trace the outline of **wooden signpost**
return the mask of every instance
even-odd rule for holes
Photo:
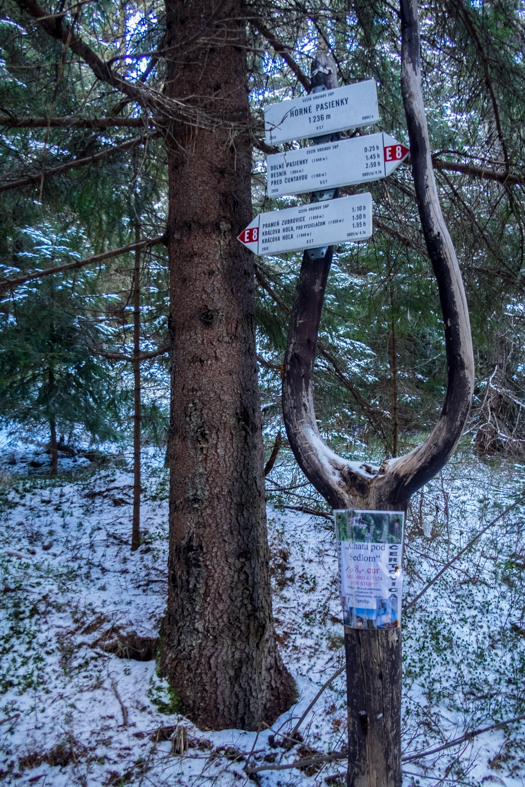
[[[348,730],[348,760],[347,787],[401,787],[401,562],[404,513],[411,495],[438,472],[455,449],[468,415],[473,387],[473,356],[466,300],[455,253],[441,213],[432,171],[429,141],[421,92],[417,0],[401,0],[403,41],[402,80],[404,102],[412,148],[414,180],[423,231],[438,284],[444,320],[449,377],[444,410],[433,432],[419,447],[376,468],[337,456],[321,439],[314,410],[313,379],[317,340],[325,290],[335,243],[364,239],[371,234],[371,196],[366,194],[338,199],[338,186],[371,181],[388,176],[408,154],[408,149],[383,133],[345,140],[334,138],[332,133],[377,121],[375,87],[369,82],[337,89],[336,64],[327,54],[318,54],[312,63],[312,92],[308,97],[272,105],[265,112],[267,143],[312,137],[315,146],[273,155],[268,159],[268,190],[271,197],[311,191],[311,204],[259,215],[238,238],[257,254],[272,254],[304,247],[284,363],[283,390],[283,415],[290,446],[302,471],[335,511],[339,531],[347,681]],[[352,226],[352,215],[362,215],[363,226]],[[373,582],[367,573],[373,564]]]
[[[257,255],[269,255],[296,250],[313,248],[368,239],[372,234],[372,202],[370,192],[334,200],[317,202],[282,210],[259,214],[237,238]]]
[[[379,133],[341,140],[271,155],[267,159],[267,190],[270,197],[297,194],[361,183],[374,181],[388,176],[403,162],[409,153],[409,149],[386,133]]]
[[[356,127],[371,125],[379,120],[376,85],[373,79],[330,90],[310,94],[303,97],[272,104],[265,107],[265,139],[267,144],[279,144],[284,142],[330,134]]]
[[[432,169],[429,140],[421,89],[421,71],[417,0],[401,0],[402,24],[402,91],[411,143],[414,183],[424,236],[437,281],[443,315],[448,371],[447,392],[441,415],[432,433],[416,448],[377,467],[340,457],[321,438],[314,408],[313,383],[317,341],[325,290],[333,254],[333,247],[304,252],[292,313],[284,365],[283,388],[283,413],[289,444],[303,473],[334,510],[339,510],[357,531],[349,538],[341,538],[341,565],[346,571],[345,645],[348,721],[348,758],[347,787],[401,787],[401,662],[400,591],[396,584],[400,567],[402,518],[412,494],[436,474],[454,451],[467,419],[473,388],[474,364],[466,299],[457,260],[440,208]],[[371,557],[381,546],[393,545],[383,570],[387,593],[383,594],[378,580],[374,602],[361,591],[369,589],[368,581],[353,581],[349,574],[351,549],[358,553],[363,542]],[[336,87],[336,64],[327,54],[318,54],[313,62],[312,81],[315,89],[325,86],[327,95]],[[316,159],[324,155],[322,148],[338,140],[324,140],[309,155]],[[381,519],[370,518],[369,513],[381,514]],[[392,512],[393,517],[385,519],[382,512]],[[383,153],[383,167],[389,161]],[[354,561],[365,566],[364,558]]]
[[[311,137],[315,144],[311,147],[270,155],[267,161],[268,195],[273,197],[311,192],[311,204],[258,215],[237,238],[257,255],[270,255],[305,249],[315,256],[324,256],[328,247],[335,244],[366,240],[372,236],[372,202],[370,193],[338,199],[335,190],[341,186],[374,181],[385,177],[395,170],[408,154],[409,149],[384,132],[345,140],[338,140],[338,131],[374,123],[379,119],[376,86],[373,79],[339,88],[330,89],[320,83],[309,96],[268,105],[265,109],[265,134],[267,143],[272,144]]]

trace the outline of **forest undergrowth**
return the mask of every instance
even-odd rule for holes
[[[166,593],[168,478],[160,452],[149,452],[143,480],[142,545],[136,553],[130,553],[132,474],[125,459],[101,455],[96,463],[63,456],[58,477],[48,476],[48,456],[34,443],[18,443],[5,447],[1,468],[0,589],[0,780],[7,784],[68,785],[242,785],[254,781],[262,785],[344,784],[346,728],[343,631],[337,588],[337,551],[331,518],[283,448],[267,480],[275,623],[282,654],[297,683],[297,703],[270,727],[255,732],[199,730],[178,712],[178,695],[157,675],[156,656]],[[403,627],[404,659],[404,699],[403,732],[404,787],[444,784],[525,784],[523,722],[502,723],[525,715],[525,566],[523,465],[483,464],[464,449],[435,480],[413,498],[407,525]]]

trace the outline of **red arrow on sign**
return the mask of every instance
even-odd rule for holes
[[[407,156],[410,151],[407,147],[399,143],[393,145],[389,145],[384,147],[384,158],[385,162],[400,162]]]
[[[256,243],[258,242],[259,236],[258,217],[256,218],[257,224],[256,226],[249,226],[238,236],[238,240],[242,242],[243,244]]]

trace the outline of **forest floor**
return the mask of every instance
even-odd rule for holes
[[[336,676],[302,720],[296,742],[289,736],[318,691],[344,666],[343,631],[337,588],[337,551],[331,519],[283,507],[312,507],[311,490],[293,479],[285,460],[271,474],[268,515],[274,588],[273,613],[283,656],[296,681],[299,701],[272,726],[256,734],[237,730],[202,732],[176,712],[167,684],[156,675],[156,640],[165,606],[167,543],[167,476],[160,453],[148,452],[144,471],[142,515],[143,543],[138,552],[130,553],[132,475],[124,457],[99,456],[97,461],[61,455],[59,476],[48,476],[49,458],[34,442],[4,445],[0,476],[0,782],[43,787],[131,785],[248,785],[254,780],[264,786],[344,784],[344,759],[316,763],[315,758],[344,748],[346,732],[344,673]],[[405,555],[403,785],[525,785],[525,722],[506,723],[480,735],[475,732],[525,714],[525,508],[519,504],[503,513],[524,495],[523,466],[492,467],[461,457],[413,499],[408,523]],[[451,559],[452,563],[414,605],[410,603]],[[453,559],[485,527],[490,526],[460,558]],[[314,760],[300,767],[292,767],[298,760]]]

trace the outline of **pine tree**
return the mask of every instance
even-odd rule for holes
[[[170,317],[174,333],[170,454],[172,472],[168,610],[163,631],[162,670],[180,694],[183,709],[196,722],[214,728],[236,726],[253,729],[262,721],[271,722],[291,704],[293,684],[278,655],[272,624],[266,532],[262,442],[256,365],[253,290],[253,257],[235,238],[251,219],[250,177],[251,157],[249,106],[246,86],[245,27],[241,2],[231,0],[212,9],[204,0],[189,7],[178,0],[166,2],[166,48],[178,56],[168,59],[169,98],[187,102],[206,122],[174,128],[169,145],[170,191],[168,229],[172,296]]]
[[[54,15],[31,0],[20,0],[10,5],[14,19],[33,35],[23,51],[40,48],[56,72],[55,83],[42,86],[49,99],[40,104],[41,117],[52,116],[59,103],[72,123],[103,126],[104,118],[87,119],[84,100],[113,118],[106,124],[118,129],[119,116],[130,100],[135,106],[127,122],[154,123],[168,150],[169,210],[167,239],[172,291],[170,334],[173,343],[172,422],[169,453],[172,470],[170,588],[161,666],[181,698],[182,707],[198,724],[218,728],[228,726],[252,728],[262,721],[271,721],[288,706],[293,695],[292,682],[279,657],[272,624],[265,522],[263,463],[256,367],[252,260],[235,238],[250,217],[251,144],[242,5],[233,2],[213,9],[206,2],[196,10],[186,9],[182,2],[166,2],[166,32],[157,23],[164,15],[161,5],[151,9],[132,30],[117,6],[98,3],[92,8],[81,8],[67,19]],[[112,30],[111,43],[95,52],[87,43],[89,24],[102,34]],[[68,120],[42,123],[46,151],[52,129],[68,127]],[[114,183],[100,191],[118,203],[122,217],[121,195]],[[113,213],[102,210],[99,218],[113,228],[112,239],[119,235]],[[69,55],[81,60],[82,80],[75,81]],[[145,57],[146,68],[139,67],[142,50],[163,53]],[[115,162],[131,140],[114,146]],[[107,87],[124,95],[124,99],[108,98]],[[152,134],[142,131],[140,142],[144,145]],[[137,106],[145,113],[145,121],[138,117]],[[13,176],[13,188],[24,180]],[[205,60],[214,64],[202,73]],[[177,612],[184,597],[184,615]],[[100,92],[96,80],[106,83]]]
[[[97,333],[97,324],[78,314],[88,289],[78,283],[72,288],[52,277],[4,305],[0,318],[0,414],[5,419],[36,427],[48,427],[52,475],[58,471],[58,432],[65,434],[81,426],[93,437],[103,440],[118,438],[119,400],[110,364],[92,354],[90,345]]]

